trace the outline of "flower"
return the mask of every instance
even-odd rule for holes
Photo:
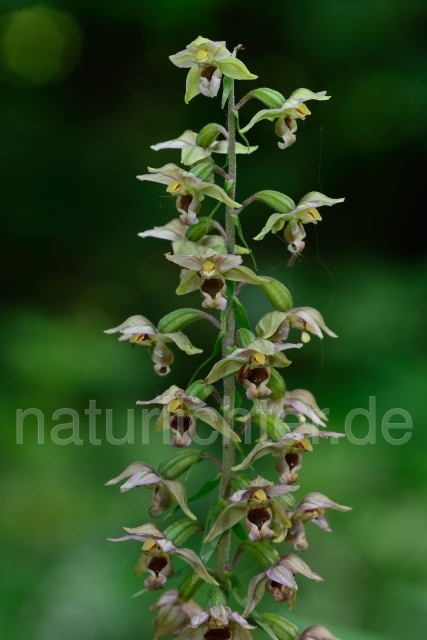
[[[186,392],[173,384],[169,389],[151,400],[145,401],[139,401],[136,403],[141,405],[150,404],[159,404],[164,405],[163,409],[155,425],[155,430],[162,430],[170,428],[174,434],[170,445],[177,447],[186,447],[190,446],[192,439],[196,433],[196,420],[199,419],[206,423],[224,436],[229,438],[235,442],[239,442],[240,438],[228,425],[219,413],[214,409],[207,406],[205,402],[196,397],[189,396]]]
[[[320,625],[315,625],[308,628],[299,636],[298,635],[298,640],[340,640],[334,636],[329,630],[324,627]]]
[[[140,315],[136,315],[130,317],[117,327],[103,331],[108,334],[120,333],[119,341],[127,340],[131,343],[150,348],[152,347],[151,356],[154,363],[154,369],[158,376],[166,376],[170,371],[170,366],[174,360],[173,352],[168,348],[166,343],[173,342],[188,355],[192,355],[202,353],[202,350],[193,346],[187,336],[181,332],[160,333],[148,319]]]
[[[189,226],[198,223],[197,215],[201,207],[201,202],[206,195],[220,201],[230,207],[239,208],[241,205],[230,198],[221,187],[215,184],[204,182],[192,173],[182,169],[175,164],[169,163],[158,169],[149,167],[148,168],[149,173],[137,176],[137,179],[155,182],[167,185],[167,192],[176,198],[176,206],[181,215],[180,218],[181,222]]]
[[[246,395],[249,399],[259,398],[270,395],[271,391],[267,386],[270,376],[270,367],[285,367],[291,363],[281,351],[291,348],[300,348],[302,344],[294,344],[288,343],[276,344],[261,338],[257,338],[245,347],[237,349],[228,356],[216,363],[206,378],[204,382],[210,384],[237,371],[237,382],[247,388]]]
[[[179,640],[252,640],[252,636],[249,630],[257,628],[252,626],[241,616],[237,613],[232,611],[229,607],[221,604],[217,604],[191,619],[189,627],[182,632],[178,639]]]
[[[288,337],[290,327],[298,329],[302,331],[301,341],[305,343],[310,341],[310,332],[322,339],[323,335],[322,330],[332,337],[339,337],[327,327],[320,312],[313,308],[309,307],[298,307],[286,312],[274,311],[268,314],[261,319],[256,328],[257,335],[262,338],[268,339],[273,342],[281,342]]]
[[[325,427],[325,423],[328,419],[325,413],[321,411],[312,393],[307,390],[301,389],[297,389],[290,391],[286,391],[283,397],[278,400],[272,401],[268,399],[262,401],[266,412],[274,415],[283,420],[284,420],[287,414],[297,415],[301,423],[305,422],[307,417],[311,421],[320,426]]]
[[[144,486],[150,489],[154,488],[152,499],[152,505],[149,509],[149,514],[153,517],[157,518],[161,516],[163,511],[171,505],[172,501],[176,501],[186,515],[193,520],[197,519],[187,507],[187,495],[185,486],[181,483],[175,480],[165,479],[150,466],[143,462],[134,462],[118,476],[107,482],[106,485],[112,485],[117,483],[126,478],[129,479],[119,488],[122,492],[127,491],[135,487],[140,487]]]
[[[218,584],[207,571],[200,559],[192,550],[183,548],[177,548],[172,541],[166,539],[156,526],[151,524],[147,524],[134,528],[123,528],[130,534],[119,538],[114,539],[109,538],[110,541],[115,542],[130,540],[135,540],[143,543],[142,552],[135,567],[135,573],[139,576],[147,570],[150,576],[144,582],[145,587],[149,590],[155,590],[162,589],[168,578],[172,576],[174,570],[170,556],[176,556],[182,559],[189,564],[198,576],[207,583],[218,586]]]
[[[273,542],[281,542],[285,537],[286,531],[291,525],[281,503],[277,498],[298,488],[281,484],[275,485],[263,478],[259,477],[247,485],[246,489],[238,490],[229,497],[230,504],[219,516],[204,541],[209,542],[232,527],[243,518],[245,526],[249,533],[249,537],[252,542],[260,541],[264,539],[275,538]]]
[[[333,437],[343,437],[345,434],[329,431],[321,431],[311,424],[305,423],[283,436],[278,441],[266,440],[259,441],[254,448],[240,464],[232,468],[235,471],[239,471],[251,466],[254,461],[266,455],[271,454],[277,457],[276,468],[280,475],[279,480],[280,484],[292,484],[296,482],[298,478],[298,472],[302,465],[302,455],[307,451],[312,451],[313,449],[309,439],[317,436],[322,438]]]
[[[324,514],[327,508],[345,512],[351,510],[351,507],[340,505],[334,502],[324,495],[316,492],[312,492],[305,496],[295,507],[289,514],[291,517],[292,526],[287,533],[286,537],[286,541],[292,543],[296,550],[304,550],[309,546],[305,536],[305,532],[304,523],[311,521],[324,531],[331,532],[329,524]]]
[[[299,573],[317,582],[323,582],[323,579],[318,575],[310,570],[306,563],[294,554],[287,554],[265,571],[255,576],[251,581],[248,589],[247,604],[243,615],[246,616],[254,609],[261,599],[265,591],[273,596],[276,603],[283,602],[288,602],[291,609],[295,603],[298,586],[294,576]]]
[[[186,628],[193,617],[200,614],[203,611],[199,605],[191,600],[187,601],[183,601],[179,596],[179,592],[175,589],[171,589],[162,594],[156,604],[151,606],[150,610],[158,612],[154,621],[155,627],[155,632],[153,640],[157,640],[162,636],[169,633],[177,635]]]
[[[292,145],[296,139],[295,133],[297,129],[297,120],[303,120],[311,113],[305,104],[306,100],[314,100],[321,101],[331,99],[327,96],[325,91],[314,93],[304,88],[300,88],[293,92],[289,98],[285,100],[282,106],[278,108],[263,109],[257,113],[245,127],[241,129],[241,133],[245,133],[258,122],[265,119],[272,121],[278,119],[275,126],[275,133],[284,140],[278,143],[279,149],[285,149]]]
[[[196,243],[187,241],[177,241],[172,244],[175,254],[167,253],[165,258],[184,268],[180,284],[176,291],[179,296],[200,289],[204,299],[202,307],[225,310],[227,304],[225,279],[253,284],[263,284],[264,280],[256,275],[251,269],[241,266],[242,258],[238,255],[221,253],[223,248],[221,244],[213,248],[200,246]]]
[[[228,154],[228,144],[227,140],[218,140],[216,139],[207,146],[203,146],[198,140],[198,134],[190,130],[186,130],[178,138],[151,146],[151,149],[156,151],[164,149],[181,149],[181,160],[182,164],[191,166],[201,161],[205,161],[210,158],[212,153]],[[257,150],[258,146],[249,146],[236,142],[236,154],[249,154]]]
[[[190,68],[186,82],[185,102],[187,103],[199,93],[208,97],[215,97],[218,93],[220,86],[222,74],[234,79],[243,80],[257,79],[256,75],[252,74],[242,62],[236,58],[232,54],[226,47],[224,41],[216,42],[199,36],[196,40],[187,45],[186,49],[168,57],[172,63],[181,68]]]
[[[268,219],[265,225],[258,235],[253,238],[256,240],[262,240],[269,231],[276,233],[285,227],[284,233],[284,237],[288,244],[288,250],[292,253],[297,254],[301,253],[305,246],[305,242],[303,241],[306,236],[304,225],[311,223],[315,224],[322,219],[317,208],[321,206],[331,206],[337,203],[343,202],[345,198],[332,199],[318,192],[310,192],[301,199],[294,209],[285,213],[273,213]]]

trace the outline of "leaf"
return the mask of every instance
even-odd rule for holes
[[[252,251],[249,247],[244,237],[241,225],[240,219],[238,215],[232,214],[232,219],[236,228],[238,235],[241,240],[243,244],[250,253],[253,263],[255,271],[256,269],[257,271],[257,266],[255,258]]]
[[[206,523],[206,530],[209,530],[217,519],[219,515],[229,503],[226,500],[220,499],[218,501],[213,503],[210,508],[207,518]],[[200,551],[200,558],[205,565],[209,560],[213,553],[217,545],[217,541],[206,542],[204,540]]]
[[[223,90],[221,103],[221,107],[223,110],[228,99],[230,93],[233,86],[234,80],[230,77],[228,76],[224,76],[223,83]]]
[[[188,502],[190,503],[194,502],[207,495],[217,488],[220,483],[221,477],[223,475],[219,473],[207,481],[195,495],[189,498]]]
[[[234,305],[236,321],[240,327],[245,329],[252,330],[246,309],[237,297],[234,297],[233,301]]]
[[[189,383],[190,386],[196,378],[199,372],[217,356],[220,351],[222,343],[223,332],[220,332],[217,337],[212,353],[196,370],[191,379]]]

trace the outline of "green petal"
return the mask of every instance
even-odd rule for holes
[[[197,575],[206,582],[219,586],[217,581],[209,574],[198,556],[192,550],[188,549],[177,549],[170,554],[172,555],[176,555],[181,558],[189,564],[194,570]]]
[[[243,519],[248,508],[246,504],[231,504],[221,513],[213,526],[211,530],[205,538],[204,542],[209,542],[229,529]]]
[[[189,339],[186,335],[179,331],[179,332],[168,333],[159,335],[160,338],[165,337],[173,342],[177,345],[179,349],[183,350],[187,355],[192,355],[204,352],[204,351],[193,346]]]
[[[245,133],[254,126],[258,122],[266,119],[272,121],[274,121],[277,117],[281,115],[282,111],[281,109],[263,109],[256,114],[244,128],[240,129],[240,133]]]
[[[274,311],[263,316],[256,327],[256,332],[259,337],[266,339],[268,339],[276,333],[280,326],[288,317],[288,312]]]
[[[200,83],[200,76],[201,70],[196,66],[191,68],[187,76],[186,82],[186,86],[185,101],[188,104],[190,100],[200,93],[199,87]]]
[[[205,383],[210,384],[215,382],[221,379],[238,371],[246,360],[244,358],[243,361],[225,358],[216,363],[204,381]]]
[[[194,412],[193,415],[195,419],[199,419],[206,423],[214,429],[223,435],[235,442],[241,442],[240,438],[237,433],[233,431],[218,412],[214,409],[210,407],[201,407]]]
[[[231,56],[217,63],[218,68],[220,69],[223,74],[233,79],[240,80],[251,80],[259,78],[250,72],[241,60]]]
[[[210,156],[210,151],[198,146],[189,146],[182,149],[181,156],[181,160],[183,164],[187,165],[191,165],[195,163],[205,159]]]
[[[192,271],[187,271],[182,278],[178,287],[176,290],[176,295],[183,295],[194,291],[200,288],[200,278],[197,273],[198,272]]]
[[[170,61],[176,66],[182,68],[187,68],[192,67],[196,64],[195,59],[194,53],[191,52],[186,49],[181,51],[176,54],[169,56]]]
[[[255,608],[262,598],[265,591],[265,586],[269,579],[262,573],[256,576],[250,581],[248,589],[247,602],[246,608],[242,615],[245,617]]]
[[[304,88],[301,88],[296,90],[291,94],[287,100],[299,100],[302,102],[313,99],[319,101],[329,100],[331,96],[327,96],[325,91],[316,93]]]
[[[175,480],[164,480],[163,482],[173,496],[176,501],[184,513],[192,520],[197,520],[196,516],[190,511],[187,505],[187,494],[185,486],[181,483]],[[178,542],[179,541],[171,540],[178,545],[183,543],[183,540]]]
[[[197,189],[197,191],[202,193],[222,202],[230,207],[236,208],[240,208],[242,205],[234,201],[227,195],[223,189],[216,185],[207,183],[202,183]]]
[[[237,266],[227,271],[224,275],[227,280],[243,282],[254,285],[261,285],[265,283],[265,279],[258,276],[250,269],[244,266]]]
[[[283,447],[283,445],[279,445],[276,443],[268,441],[264,441],[257,444],[254,448],[242,462],[238,465],[232,468],[233,471],[237,471],[245,469],[251,466],[254,461],[264,456],[275,452]]]
[[[295,214],[289,215],[291,214],[273,213],[268,219],[265,225],[261,231],[254,238],[254,240],[262,240],[269,231],[273,231],[275,233],[281,230],[284,226],[286,221],[290,220]]]

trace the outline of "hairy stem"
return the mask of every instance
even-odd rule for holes
[[[234,83],[228,97],[228,172],[232,181],[229,195],[234,201],[236,192],[236,155],[235,151],[236,139],[236,123],[233,111],[235,106],[234,101]],[[225,499],[229,496],[230,484],[235,457],[235,450],[233,442],[227,438],[223,438],[223,469],[220,487],[220,497]],[[235,388],[235,378],[233,374],[224,379],[224,417],[232,430],[234,422]],[[216,555],[216,570],[221,576],[228,565],[231,534],[228,530],[219,540]],[[228,348],[233,345],[235,332],[234,306],[230,304],[226,318],[225,330],[222,341],[222,356],[226,357],[228,353]],[[226,206],[225,219],[226,243],[228,253],[233,254],[235,250],[235,227],[232,217],[233,209]]]

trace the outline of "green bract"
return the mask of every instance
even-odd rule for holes
[[[200,93],[208,97],[215,97],[219,91],[222,74],[235,80],[252,80],[257,79],[256,75],[252,74],[242,62],[233,56],[231,52],[226,48],[225,42],[214,42],[200,36],[188,45],[186,49],[169,57],[172,63],[178,67],[191,69],[187,75],[185,99],[186,103]]]

